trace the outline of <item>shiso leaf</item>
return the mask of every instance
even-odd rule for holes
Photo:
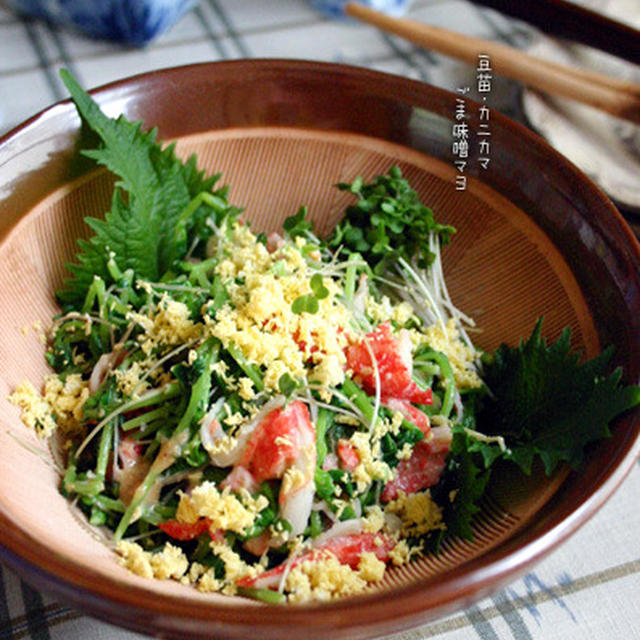
[[[110,209],[103,219],[87,218],[86,222],[96,234],[87,241],[78,241],[81,251],[77,257],[77,263],[68,265],[72,275],[57,294],[62,303],[77,304],[83,300],[96,275],[108,283],[114,280],[107,264],[110,258],[121,272],[131,268],[137,278],[155,282],[170,270],[174,262],[186,254],[190,227],[197,225],[202,228],[202,216],[211,214],[211,205],[199,204],[188,209],[190,203],[204,192],[215,195],[216,216],[220,217],[233,209],[227,204],[225,188],[211,192],[219,175],[207,177],[197,169],[195,154],[184,162],[175,156],[175,145],[163,146],[156,141],[158,130],[143,131],[141,123],[128,121],[123,115],[114,120],[106,116],[66,69],[59,72],[83,121],[100,139],[100,147],[82,152],[118,176]]]

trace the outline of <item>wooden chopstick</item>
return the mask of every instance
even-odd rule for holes
[[[591,106],[623,119],[640,124],[640,84],[606,76],[582,69],[569,67],[536,58],[514,48],[498,43],[460,34],[452,31],[401,18],[394,18],[354,2],[347,2],[344,10],[346,14],[406,39],[420,46],[477,65],[479,54],[489,55],[492,71],[518,81],[532,88],[551,94],[571,99]]]
[[[640,31],[630,26],[572,2],[560,0],[470,0],[474,3],[497,10],[503,14],[522,20],[537,27],[546,34],[574,41],[606,52],[634,63],[640,64]]]

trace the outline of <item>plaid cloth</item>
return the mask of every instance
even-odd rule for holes
[[[290,57],[350,63],[419,79],[451,90],[473,84],[473,70],[466,65],[416,47],[368,27],[347,22],[329,20],[303,0],[203,0],[163,37],[144,50],[127,49],[113,43],[90,40],[79,34],[41,22],[16,16],[0,1],[0,135],[54,101],[67,97],[56,71],[66,66],[86,87],[94,87],[127,75],[181,64],[248,57]],[[466,610],[408,632],[392,636],[386,640],[420,640],[431,638],[446,640],[584,640],[640,640],[640,547],[636,533],[640,530],[640,470],[637,464],[625,483],[603,509],[574,536],[528,574],[504,590]],[[5,567],[0,566],[0,640],[31,638],[35,640],[131,640],[145,637],[93,620],[25,584]],[[408,16],[482,38],[497,39],[519,48],[527,45],[532,31],[524,25],[462,0],[414,0]],[[517,84],[497,78],[491,93],[491,107],[523,121]]]

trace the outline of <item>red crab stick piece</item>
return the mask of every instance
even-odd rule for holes
[[[194,539],[198,537],[209,530],[210,522],[209,518],[202,518],[193,523],[182,523],[174,519],[159,523],[158,526],[163,532],[172,538],[182,541],[186,541]]]
[[[265,589],[263,588],[277,589],[287,566],[291,570],[305,561],[316,559],[327,553],[331,553],[342,564],[349,565],[352,569],[356,569],[364,552],[373,552],[379,560],[386,562],[389,558],[389,553],[395,545],[395,541],[387,536],[379,534],[362,533],[337,537],[317,548],[313,549],[279,565],[270,570],[263,573],[256,577],[245,577],[237,581],[237,586],[247,588]]]
[[[285,407],[276,409],[269,413],[261,422],[250,437],[237,465],[247,469],[258,483],[268,479],[281,478],[287,468],[294,464],[298,460],[302,448],[307,445],[315,445],[315,432],[311,422],[307,407],[302,401],[294,401]]]
[[[385,400],[385,404],[394,411],[398,411],[408,421],[418,427],[425,436],[427,436],[431,430],[428,416],[422,411],[405,400],[394,398],[389,398]]]
[[[401,330],[397,337],[392,334],[390,322],[384,322],[373,331],[365,335],[361,341],[348,346],[345,351],[348,369],[353,370],[356,378],[370,395],[375,394],[376,388],[375,369],[371,355],[375,358],[380,379],[381,397],[386,398],[396,398],[420,404],[431,404],[433,400],[431,389],[421,390],[412,379],[412,367],[411,345],[408,334]]]
[[[385,485],[381,498],[385,502],[396,498],[400,490],[410,494],[431,487],[437,483],[444,469],[449,450],[450,438],[438,438],[430,437],[431,430],[428,416],[421,411],[404,400],[390,399],[385,402],[392,409],[398,411],[409,421],[416,425],[425,434],[425,439],[418,442],[415,446],[409,458],[401,461],[398,465],[396,477]]]
[[[339,439],[337,445],[337,455],[340,461],[341,468],[352,473],[357,468],[360,463],[360,458],[356,450],[350,442],[344,439]]]
[[[444,469],[449,449],[442,450],[439,445],[420,441],[415,446],[409,459],[403,460],[398,464],[396,477],[385,485],[381,498],[384,503],[396,498],[399,491],[403,491],[408,495],[428,488],[436,484],[440,478]]]
[[[283,481],[278,498],[281,517],[289,522],[292,534],[297,535],[303,532],[310,517],[315,490],[314,477],[316,465],[316,454],[315,430],[311,423],[308,407],[302,401],[296,401],[270,412],[261,422],[250,437],[238,463],[239,466],[245,467],[257,483],[269,479],[282,478],[287,470],[291,469],[297,472],[297,480],[286,488]]]

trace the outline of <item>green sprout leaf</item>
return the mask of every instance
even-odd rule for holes
[[[307,211],[307,206],[302,206],[295,215],[286,218],[283,224],[283,228],[290,238],[300,237],[307,238],[310,232],[312,232],[312,223],[306,219]]]
[[[288,398],[292,395],[295,390],[299,387],[299,383],[292,377],[288,373],[284,373],[278,380],[278,386],[280,393],[281,393]]]
[[[292,312],[299,315],[305,312],[313,314],[317,313],[319,309],[319,303],[317,298],[314,295],[310,294],[297,297],[292,304]]]
[[[432,210],[422,204],[417,194],[403,177],[400,168],[393,165],[387,175],[379,175],[370,183],[364,183],[363,178],[356,178],[352,184],[342,183],[337,185],[339,189],[352,193],[358,197],[357,203],[348,207],[344,218],[337,226],[328,241],[329,246],[335,248],[343,246],[348,252],[360,252],[377,274],[382,273],[391,262],[403,257],[408,263],[415,259],[420,268],[427,268],[435,257],[429,249],[429,239],[432,234],[438,234],[441,244],[447,244],[455,231],[453,227],[436,222]]]
[[[318,300],[326,298],[329,294],[329,290],[324,286],[322,276],[319,274],[314,274],[310,281],[310,286],[315,296]]]

